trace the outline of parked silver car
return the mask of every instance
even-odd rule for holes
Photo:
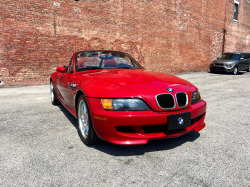
[[[225,53],[220,57],[219,57],[210,64],[210,72],[230,72],[235,75],[240,71],[250,71],[250,53],[236,53],[230,52],[232,53],[227,52],[229,53]]]

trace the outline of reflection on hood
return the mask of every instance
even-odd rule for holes
[[[218,60],[214,60],[212,63],[224,64],[228,62],[237,62],[237,60],[233,60],[223,59],[216,59]]]

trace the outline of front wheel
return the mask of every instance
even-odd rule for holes
[[[85,97],[82,95],[81,95],[78,100],[77,110],[78,126],[78,132],[80,136],[80,137],[84,144],[88,145],[96,143],[99,139],[96,134],[92,125],[89,110]]]
[[[250,72],[250,64],[247,70],[247,72]]]
[[[53,83],[51,80],[50,85],[50,91],[51,101],[53,105],[59,105],[60,103],[60,102],[57,97],[54,89]]]
[[[238,73],[238,68],[236,67],[234,67],[233,71],[233,75],[237,75]]]

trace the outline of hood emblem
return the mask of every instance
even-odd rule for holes
[[[173,92],[175,91],[171,88],[167,88],[167,91],[172,92]]]
[[[178,123],[180,126],[184,124],[184,120],[181,116],[179,119],[178,117]]]

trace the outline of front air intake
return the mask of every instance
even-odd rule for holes
[[[158,104],[161,107],[159,108],[166,109],[173,109],[175,107],[175,103],[173,95],[169,94],[160,94],[156,96],[156,100]]]
[[[176,98],[178,107],[182,108],[183,107],[187,106],[188,102],[188,97],[186,93],[182,92],[178,93],[176,93]]]

